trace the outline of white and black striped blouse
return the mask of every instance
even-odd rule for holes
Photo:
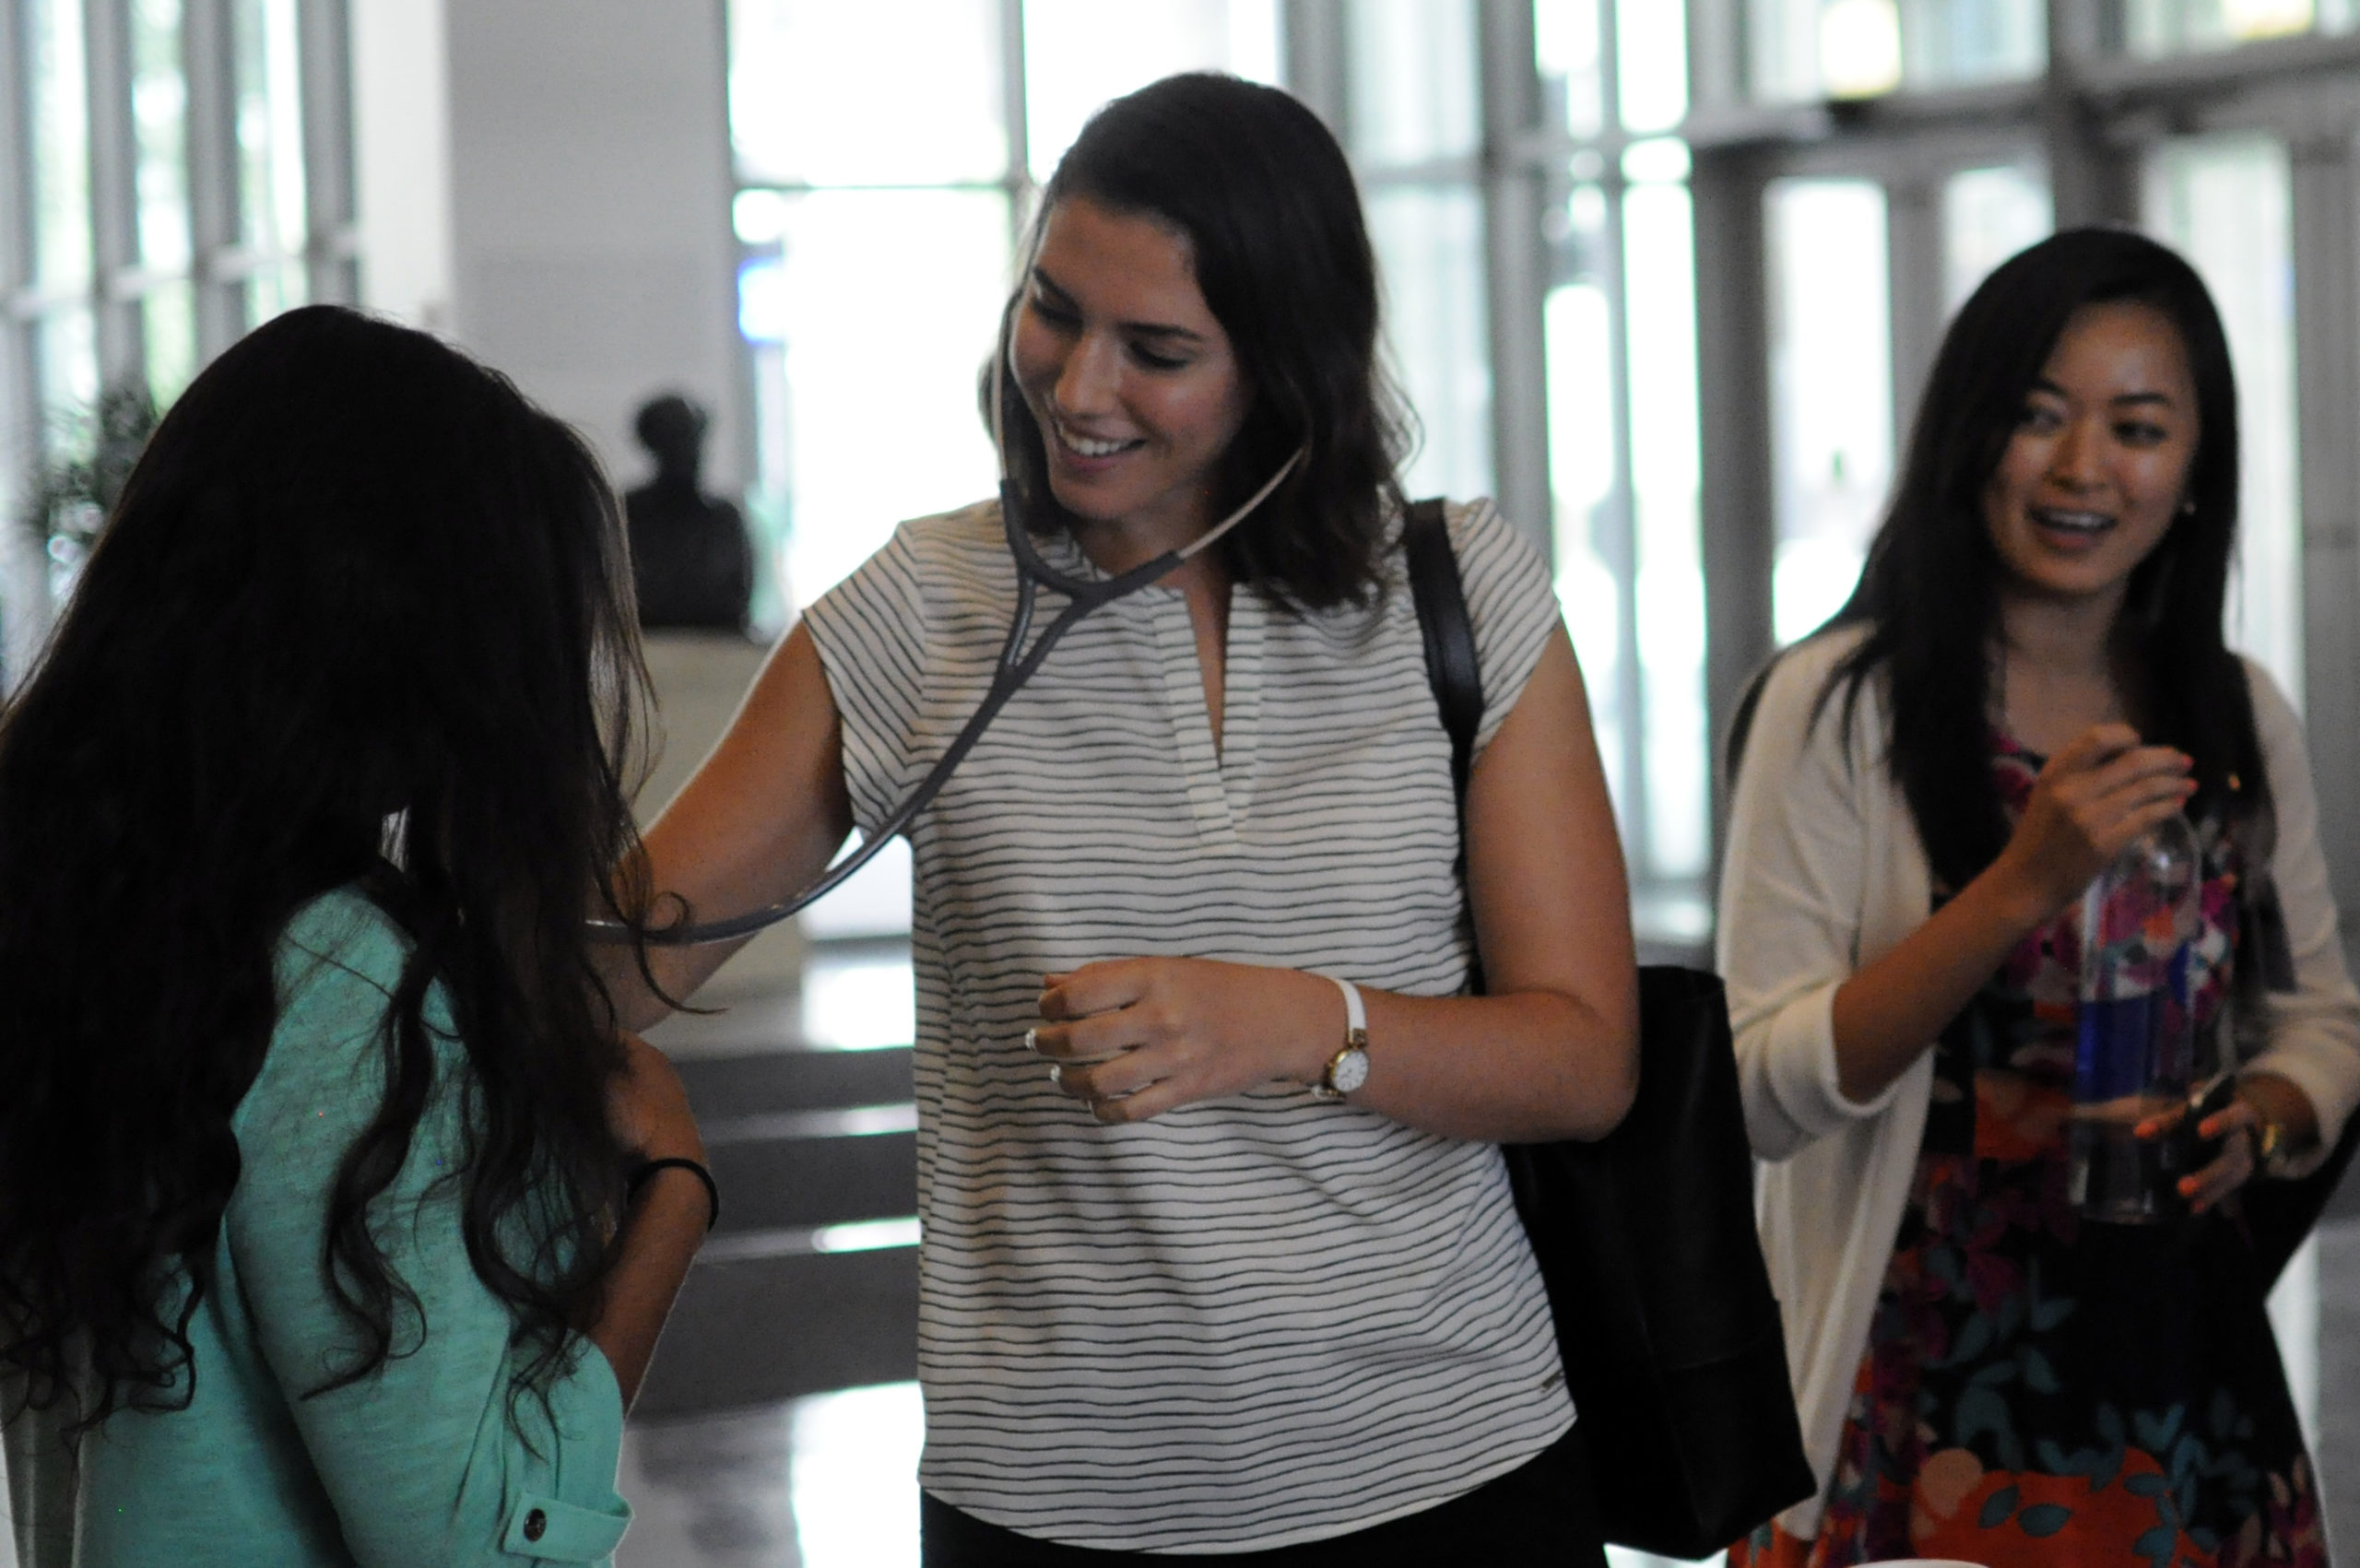
[[[1056,1090],[1023,1043],[1044,974],[1110,958],[1169,954],[1304,969],[1413,996],[1461,990],[1470,961],[1448,757],[1397,552],[1396,584],[1375,609],[1292,616],[1246,589],[1233,594],[1227,643],[1224,747],[1213,745],[1187,608],[1176,589],[1150,588],[1096,611],[1069,633],[914,826],[922,1293],[920,1362],[928,1425],[921,1483],[942,1501],[1020,1533],[1092,1547],[1183,1552],[1265,1549],[1362,1528],[1460,1494],[1532,1457],[1571,1423],[1546,1302],[1494,1146],[1436,1136],[1277,1085],[1111,1128]],[[872,829],[938,757],[985,692],[1014,597],[1014,572],[995,502],[913,522],[808,616],[842,718],[844,764],[857,822]],[[1449,510],[1490,700],[1485,743],[1523,689],[1560,614],[1542,560],[1485,502]],[[1068,538],[1043,547],[1061,571],[1097,576]]]

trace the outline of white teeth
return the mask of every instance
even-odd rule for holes
[[[1091,458],[1109,456],[1141,443],[1138,441],[1101,441],[1081,437],[1058,421],[1052,420],[1060,443],[1079,455]]]
[[[2104,514],[2083,512],[2072,512],[2041,509],[2034,513],[2035,520],[2046,526],[2067,531],[2091,533],[2102,532],[2113,525],[2114,519]]]

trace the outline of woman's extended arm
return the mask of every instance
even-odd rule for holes
[[[852,828],[843,773],[840,723],[815,644],[807,629],[798,625],[770,656],[720,742],[644,835],[651,888],[659,897],[655,916],[666,917],[665,895],[685,899],[693,919],[703,921],[743,913],[785,899],[820,875]],[[685,999],[742,943],[649,949],[650,963],[665,994]],[[625,1028],[646,1028],[668,1010],[617,948],[608,973]]]
[[[1370,1077],[1352,1101],[1413,1126],[1460,1138],[1511,1141],[1602,1137],[1619,1122],[1636,1090],[1636,982],[1623,863],[1579,671],[1562,627],[1551,634],[1530,680],[1472,772],[1467,803],[1469,892],[1490,995],[1434,999],[1367,991]],[[1131,1121],[1273,1080],[1314,1082],[1343,1042],[1346,1011],[1336,985],[1315,973],[1196,960],[1158,958],[1104,961],[1056,978],[1044,995],[1037,1048],[1059,1064],[1060,1084],[1110,1122]]]

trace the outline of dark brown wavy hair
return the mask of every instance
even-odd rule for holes
[[[1076,197],[1165,225],[1185,238],[1206,304],[1229,336],[1254,401],[1224,456],[1215,489],[1216,513],[1241,504],[1300,447],[1307,455],[1254,516],[1215,546],[1233,579],[1299,610],[1367,602],[1378,588],[1388,519],[1402,503],[1396,473],[1409,442],[1410,416],[1378,360],[1379,298],[1375,265],[1354,180],[1342,150],[1319,119],[1286,92],[1226,76],[1197,72],[1166,77],[1098,110],[1045,185],[1025,256],[1036,253],[1042,229],[1059,202]],[[998,375],[997,396],[1009,476],[1035,529],[1071,527],[1075,522],[1050,492],[1042,431],[1010,374]],[[1026,280],[1021,278],[1004,315],[995,365],[1005,365]]]
[[[194,1385],[189,1325],[215,1280],[216,1244],[242,1163],[230,1120],[269,1050],[278,1011],[273,957],[290,915],[324,890],[357,885],[407,932],[412,949],[382,1030],[379,1079],[352,1086],[376,1109],[335,1173],[317,1266],[356,1347],[324,1386],[340,1386],[417,1348],[418,1302],[371,1232],[432,1096],[435,1054],[425,1015],[430,988],[442,988],[466,1049],[465,1155],[454,1173],[466,1251],[482,1283],[511,1308],[525,1355],[512,1397],[547,1388],[573,1352],[568,1328],[595,1310],[624,1165],[604,1104],[622,1056],[585,939],[584,914],[601,907],[639,929],[643,914],[609,888],[636,844],[623,771],[646,701],[615,504],[581,440],[500,377],[431,337],[336,307],[309,307],[262,325],[201,373],[154,433],[36,671],[0,721],[0,1364],[22,1374],[37,1405],[69,1397],[82,1431],[120,1409],[183,1405]],[[385,857],[389,817],[403,823],[395,859]]]

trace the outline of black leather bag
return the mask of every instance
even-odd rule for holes
[[[1685,1559],[1715,1553],[1814,1491],[1791,1392],[1780,1317],[1755,1233],[1751,1164],[1723,988],[1717,976],[1671,966],[1640,970],[1640,1089],[1630,1114],[1600,1141],[1506,1146],[1504,1152],[1518,1208],[1546,1284],[1568,1385],[1584,1428],[1601,1532],[1611,1542]],[[1404,540],[1431,680],[1453,749],[1454,776],[1462,808],[1483,701],[1472,630],[1439,501],[1412,507]]]

